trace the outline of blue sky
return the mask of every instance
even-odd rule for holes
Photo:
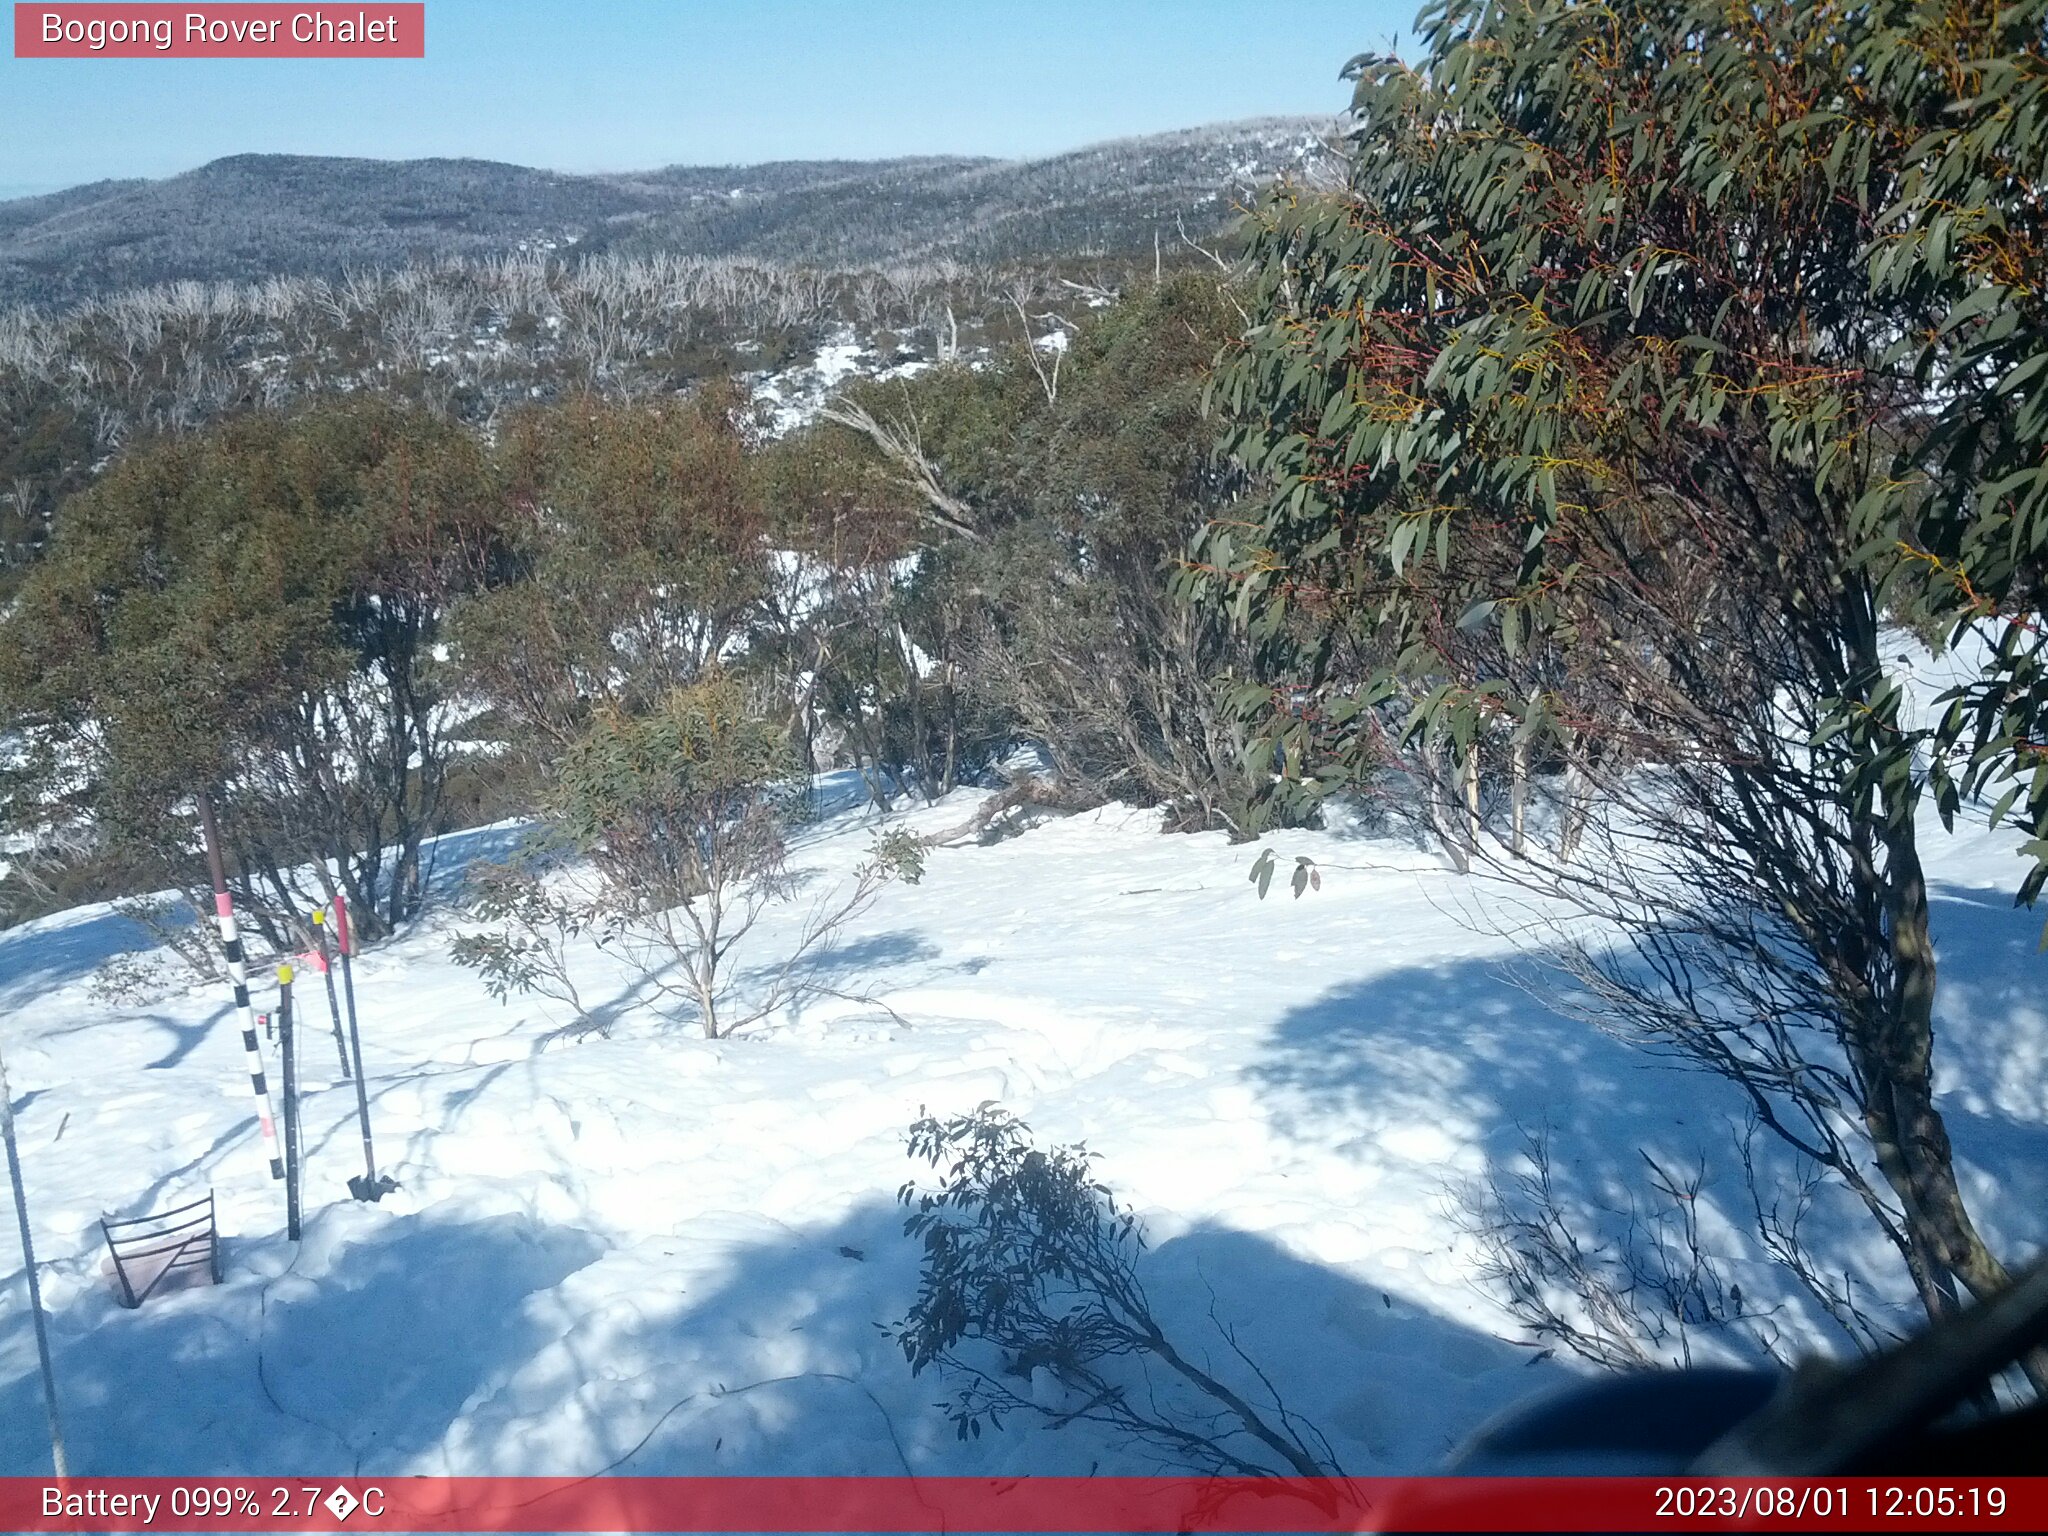
[[[26,60],[0,55],[0,197],[107,177],[171,174],[225,154],[256,151],[401,157],[467,155],[577,171],[795,158],[953,152],[1014,156],[1048,153],[1113,136],[1271,113],[1338,111],[1347,99],[1336,72],[1350,55],[1408,32],[1414,0],[709,0],[428,0],[425,61]]]

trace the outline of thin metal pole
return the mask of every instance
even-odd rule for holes
[[[352,980],[352,961],[353,939],[344,896],[336,893],[335,908],[350,1042],[353,1058],[355,1084],[365,1162],[364,1189],[374,1193],[377,1183],[370,1119]]]
[[[4,1141],[16,1212],[45,1399],[55,1475],[60,1478],[68,1477],[68,1462],[59,1415],[56,1386],[41,1295],[11,1101],[5,1069],[4,1053],[0,1053],[0,1132]]]
[[[202,791],[198,796],[198,808],[208,864],[214,887],[217,921],[238,1011],[242,1016],[245,1057],[257,1106],[260,1131],[269,1157],[272,1179],[283,1180],[285,1176],[252,1004],[249,995],[244,957],[225,873],[217,825],[208,795]]]
[[[317,907],[311,915],[318,955],[331,1017],[343,1081],[349,1080],[353,1075],[350,1065],[348,1046],[333,978],[333,959],[329,950],[326,932],[325,913]]]
[[[277,972],[280,994],[277,1016],[282,1080],[288,1238],[296,1242],[301,1238],[301,1197],[302,1177],[295,1058],[294,1010],[292,993],[293,969],[288,963],[279,965]]]

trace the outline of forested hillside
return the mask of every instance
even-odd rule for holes
[[[871,162],[803,162],[731,167],[677,167],[629,175],[573,175],[470,160],[373,161],[273,155],[237,155],[164,180],[110,182],[0,204],[0,303],[60,303],[178,280],[246,280],[279,276],[337,277],[347,270],[526,250],[727,256],[822,265],[883,264],[915,259],[1002,260],[1149,251],[1156,234],[1172,240],[1178,222],[1206,239],[1259,187],[1314,158],[1332,124],[1304,119],[1252,121],[1106,144],[1041,160],[1013,162],[941,157]]]

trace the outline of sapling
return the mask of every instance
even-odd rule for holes
[[[910,1128],[909,1153],[943,1173],[935,1191],[906,1182],[898,1197],[911,1210],[904,1228],[923,1248],[918,1298],[894,1334],[914,1374],[934,1367],[956,1385],[948,1411],[960,1438],[976,1438],[1020,1412],[1054,1424],[1089,1421],[1162,1450],[1199,1469],[1230,1476],[1335,1476],[1334,1457],[1323,1436],[1286,1405],[1225,1327],[1222,1339],[1271,1400],[1262,1410],[1170,1339],[1143,1287],[1138,1267],[1146,1244],[1136,1218],[1095,1175],[1095,1155],[1080,1145],[1041,1150],[1031,1143],[1028,1126],[991,1102],[972,1113],[943,1120],[927,1115]]]

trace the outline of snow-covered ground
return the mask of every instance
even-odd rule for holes
[[[833,393],[853,379],[909,379],[931,367],[931,361],[900,351],[894,357],[882,358],[858,337],[853,327],[841,325],[816,352],[810,363],[773,371],[747,375],[755,405],[763,413],[768,434],[781,436],[814,423]]]
[[[1324,867],[1320,892],[1260,900],[1247,878],[1255,849],[1155,832],[1153,816],[1115,808],[1047,823],[1007,842],[935,850],[922,883],[888,889],[835,956],[834,986],[888,1006],[835,1000],[726,1043],[633,1012],[633,980],[592,948],[577,951],[583,993],[622,1013],[611,1038],[565,1042],[541,1005],[500,1006],[446,957],[451,917],[363,958],[357,976],[378,1152],[404,1189],[378,1206],[350,1201],[343,1182],[361,1168],[352,1089],[335,1081],[318,981],[301,988],[310,1157],[306,1237],[294,1247],[258,1144],[236,1022],[221,988],[122,1013],[91,1000],[90,971],[139,935],[105,908],[83,909],[0,934],[0,1006],[74,1468],[88,1472],[918,1473],[1148,1471],[1155,1464],[1085,1427],[1009,1426],[964,1442],[881,1329],[910,1305],[918,1266],[894,1194],[910,1176],[903,1131],[915,1116],[1002,1102],[1047,1141],[1085,1140],[1148,1229],[1147,1282],[1170,1330],[1242,1384],[1212,1310],[1356,1473],[1428,1469],[1494,1409],[1569,1378],[1567,1362],[1536,1359],[1475,1284],[1453,1192],[1520,1149],[1520,1127],[1550,1124],[1567,1181],[1594,1195],[1641,1183],[1640,1151],[1708,1162],[1715,1199],[1735,1209],[1728,1126],[1740,1111],[1716,1081],[1662,1067],[1554,1013],[1502,969],[1513,943],[1477,918],[1487,894],[1416,848],[1341,831],[1276,836],[1282,871],[1305,852]],[[1943,1101],[1983,1226],[2008,1251],[2038,1238],[2048,1199],[2048,998],[2038,916],[2010,909],[2011,840],[1982,835],[1931,838],[1944,968]],[[101,1270],[100,1214],[144,1214],[213,1187],[223,1202],[227,1281],[121,1311]],[[11,1239],[0,1250],[0,1474],[30,1474],[47,1463],[24,1284]],[[861,857],[873,829],[849,809],[819,826],[800,859],[828,880]],[[440,874],[513,840],[504,829],[449,840]],[[979,791],[901,819],[925,832],[959,824]]]

